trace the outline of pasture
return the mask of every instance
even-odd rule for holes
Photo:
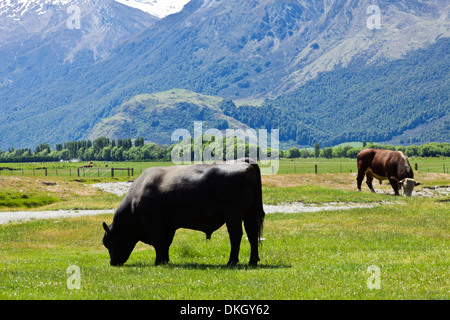
[[[362,192],[356,192],[355,171],[349,172],[352,163],[344,161],[323,161],[334,169],[316,174],[304,170],[294,173],[263,176],[263,201],[267,204],[299,202],[319,206],[334,202],[352,202],[373,204],[373,208],[295,213],[272,213],[266,215],[261,252],[261,263],[256,267],[248,267],[250,248],[244,231],[238,267],[226,267],[230,246],[226,227],[221,227],[208,241],[203,233],[182,229],[178,230],[170,250],[170,264],[154,267],[155,252],[152,247],[139,242],[124,267],[110,267],[108,253],[102,244],[102,221],[111,222],[112,214],[64,219],[37,220],[0,225],[0,299],[232,299],[256,300],[345,299],[448,299],[450,295],[449,259],[450,231],[450,208],[448,195],[436,194],[432,197],[394,197],[389,185],[376,186],[378,194],[371,194],[364,183]],[[6,200],[8,193],[11,202],[0,202],[0,210],[55,210],[64,208],[89,209],[115,208],[122,198],[92,187],[91,183],[101,181],[125,181],[131,177],[103,178],[99,177],[35,176],[0,176],[0,191]],[[418,181],[423,182],[418,191],[450,184],[450,175],[441,173],[439,166],[426,158],[419,165]],[[27,206],[26,200],[39,200],[49,196],[49,201]],[[79,278],[73,278],[71,266],[79,267]],[[350,166],[341,173],[340,168],[346,163]],[[135,162],[134,169],[146,164]],[[299,166],[304,160],[296,160]],[[427,172],[426,163],[431,170]]]
[[[157,166],[168,166],[174,164],[170,162],[131,162],[95,161],[91,167],[79,168],[89,163],[87,162],[63,163],[59,162],[51,163],[4,163],[0,164],[0,177],[15,176],[19,177],[23,176],[34,177],[56,177],[70,180],[80,178],[85,179],[106,178],[111,177],[111,168],[132,169],[134,171],[122,170],[114,171],[114,177],[122,180],[131,177],[137,177],[145,168]],[[330,159],[320,158],[300,158],[296,159],[281,159],[279,162],[278,174],[302,174],[315,173],[317,165],[317,173],[353,173],[357,172],[356,163],[356,159],[342,158],[334,158]],[[417,171],[425,173],[450,173],[450,158],[444,157],[412,157],[408,159],[413,169],[417,166]]]

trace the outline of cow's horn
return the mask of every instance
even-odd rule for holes
[[[103,227],[106,233],[107,231],[107,233],[110,232],[110,230],[108,226],[104,221],[103,223]]]

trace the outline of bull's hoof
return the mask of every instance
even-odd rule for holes
[[[155,260],[155,266],[164,265],[169,263],[169,260]]]
[[[249,266],[255,267],[255,265],[256,267],[259,261],[259,259],[257,260],[250,260],[249,262]]]
[[[227,264],[227,266],[231,266],[232,267],[236,266],[239,261],[239,260],[234,261],[230,260]]]

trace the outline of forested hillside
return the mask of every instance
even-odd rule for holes
[[[449,52],[433,54],[430,50],[422,59],[395,61],[420,48],[427,48],[440,37],[449,37],[448,1],[378,0],[376,4],[382,20],[380,29],[368,27],[367,23],[374,13],[367,10],[374,4],[372,0],[312,0],[230,0],[224,1],[192,0],[178,13],[157,21],[148,28],[136,30],[128,26],[139,25],[141,14],[133,15],[130,8],[120,10],[121,5],[110,0],[80,1],[93,8],[93,23],[81,3],[81,29],[67,30],[67,10],[58,11],[58,25],[64,32],[44,23],[33,37],[33,45],[26,56],[13,54],[6,60],[15,62],[0,66],[0,106],[4,115],[0,118],[0,148],[35,146],[43,141],[53,145],[60,141],[87,140],[100,122],[117,114],[124,103],[138,95],[156,93],[178,88],[229,99],[277,99],[267,104],[264,113],[251,111],[246,123],[255,128],[273,127],[282,130],[281,140],[291,144],[305,145],[322,140],[324,144],[372,137],[378,141],[388,140],[408,131],[408,135],[401,138],[407,142],[412,138],[424,142],[443,137],[434,130],[445,131],[448,121],[441,111],[447,101],[443,101]],[[90,52],[102,43],[99,39],[104,39],[109,46],[106,55],[93,56]],[[59,50],[58,44],[75,46],[76,54],[71,65],[72,55]],[[7,28],[4,33],[26,46],[18,32]],[[243,108],[237,120],[242,123],[248,112]],[[29,19],[30,26],[36,26],[37,13]],[[81,39],[88,49],[83,51],[75,39]],[[131,35],[121,38],[121,30],[131,30]],[[449,42],[434,47],[443,51]],[[136,16],[136,23],[124,18],[128,16]],[[179,128],[180,122],[174,121],[173,128]],[[18,25],[26,26],[24,16]],[[11,52],[7,46],[1,52]],[[114,39],[121,45],[109,43]],[[123,137],[130,137],[124,129]],[[186,119],[195,118],[191,113]]]
[[[138,137],[143,136],[147,140],[161,145],[166,144],[168,145],[172,143],[171,138],[172,133],[177,129],[187,129],[193,136],[194,121],[201,121],[204,132],[210,128],[215,128],[220,130],[233,129],[246,129],[247,127],[232,117],[224,113],[221,109],[223,103],[223,99],[215,96],[209,96],[182,89],[175,89],[154,94],[144,94],[136,96],[122,104],[117,113],[110,117],[104,119],[97,124],[88,137],[94,139],[100,136],[104,136],[113,139],[120,139],[126,137]]]
[[[274,100],[265,102],[262,107],[244,106],[238,108],[228,105],[227,113],[253,128],[280,128],[280,141],[302,146],[310,146],[319,141],[326,147],[349,141],[373,140],[386,142],[409,131],[413,133],[416,128],[417,134],[404,135],[401,144],[424,143],[434,141],[447,143],[450,139],[450,109],[449,105],[450,81],[449,63],[450,57],[450,38],[443,38],[429,48],[410,53],[403,59],[390,62],[380,66],[361,69],[356,62],[350,67],[324,73],[293,92],[282,96]]]
[[[377,67],[360,69],[356,63],[350,67],[324,73],[293,92],[272,100],[266,100],[262,106],[236,106],[233,100],[199,94],[191,91],[176,89],[150,95],[139,95],[124,103],[114,115],[99,122],[90,134],[91,139],[102,135],[112,138],[143,136],[150,141],[161,144],[170,144],[170,138],[173,131],[179,128],[192,129],[194,121],[203,121],[205,130],[211,127],[221,130],[229,128],[279,129],[281,145],[285,148],[293,146],[311,146],[318,142],[323,146],[332,146],[343,142],[369,140],[384,142],[397,139],[397,144],[418,144],[432,142],[448,142],[450,135],[450,110],[448,102],[450,84],[448,60],[449,60],[450,38],[443,38],[431,47],[409,54],[405,59],[393,61]]]

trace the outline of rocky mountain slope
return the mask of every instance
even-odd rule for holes
[[[217,97],[205,96],[184,90],[171,90],[157,94],[136,96],[122,105],[115,115],[99,122],[91,133],[90,138],[105,136],[109,138],[137,137],[141,136],[160,144],[170,144],[171,133],[178,128],[185,128],[192,132],[193,121],[203,121],[204,131],[211,127],[220,129],[233,128],[255,128],[278,129],[283,148],[294,146],[307,147],[319,142],[323,146],[332,146],[343,142],[364,140],[400,144],[420,144],[426,142],[448,142],[450,137],[450,114],[448,90],[450,83],[450,38],[441,38],[433,45],[407,54],[405,58],[364,69],[350,67],[322,73],[314,79],[302,86],[273,100],[268,99],[259,105],[247,105],[242,101],[223,100]]]
[[[33,99],[33,95],[37,92],[45,92],[49,84],[63,77],[70,71],[82,66],[88,67],[97,61],[107,58],[114,48],[130,36],[155,23],[159,19],[136,9],[128,7],[113,0],[5,0],[0,3],[0,90],[4,89],[1,100],[2,107],[8,110],[24,107],[20,100],[26,98]]]
[[[151,94],[179,87],[203,94],[235,99],[242,98],[275,98],[299,89],[322,72],[348,68],[365,70],[403,57],[408,53],[435,43],[438,38],[449,37],[448,2],[443,0],[378,0],[376,8],[370,0],[260,0],[193,0],[186,4],[181,12],[168,16],[145,29],[141,29],[105,55],[98,44],[95,50],[72,50],[74,57],[80,56],[75,67],[64,69],[64,77],[54,76],[52,60],[58,50],[48,50],[49,54],[27,56],[29,63],[24,63],[11,56],[7,59],[18,64],[7,63],[0,73],[0,104],[5,106],[7,117],[0,119],[0,130],[8,133],[0,138],[0,149],[13,144],[20,146],[45,140],[50,143],[86,138],[102,119],[113,116],[124,102],[139,94]],[[70,54],[56,56],[63,61],[71,58]],[[95,1],[113,6],[111,0]],[[38,53],[45,45],[35,46]],[[27,74],[28,66],[36,71]],[[48,41],[49,49],[54,42]],[[43,133],[42,128],[50,128]]]

